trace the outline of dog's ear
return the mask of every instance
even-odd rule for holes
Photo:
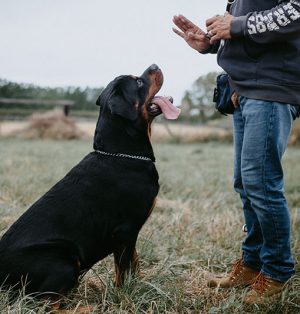
[[[102,106],[107,102],[107,98],[108,99],[112,89],[112,81],[100,94],[96,102],[96,105],[101,107]]]
[[[129,120],[136,120],[138,116],[136,107],[135,106],[134,102],[131,102],[127,100],[121,95],[116,94],[116,95],[111,96],[109,100],[109,106],[112,114],[121,116],[122,117]]]
[[[96,105],[102,107],[106,104],[111,94],[116,83],[118,79],[117,77],[116,79],[109,83],[101,92],[99,96],[96,101]]]
[[[118,86],[116,86],[113,92],[108,101],[108,104],[112,114],[118,115],[124,118],[132,121],[136,120],[138,116],[137,107],[136,105],[137,103],[136,91],[128,86],[125,81],[120,81],[122,82],[118,82]]]
[[[100,96],[99,96],[96,102],[96,105],[99,106],[100,106]]]

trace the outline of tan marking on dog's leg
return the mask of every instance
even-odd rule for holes
[[[115,260],[118,258],[115,256],[114,257],[115,273],[115,284],[117,287],[121,287],[123,284],[124,278],[121,272],[119,265],[119,261]]]
[[[140,266],[138,253],[137,252],[135,247],[134,251],[132,261],[131,269],[133,274],[138,275],[140,274]]]
[[[97,308],[96,306],[80,306],[74,309],[66,310],[55,310],[51,313],[60,314],[91,314],[96,312]]]
[[[148,216],[148,218],[151,214],[156,204],[157,200],[157,198],[155,198],[149,211]]]

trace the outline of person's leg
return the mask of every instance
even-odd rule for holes
[[[247,228],[247,234],[244,240],[242,245],[243,257],[243,261],[245,265],[249,267],[260,271],[262,264],[259,256],[263,241],[262,236],[260,225],[256,214],[251,205],[251,203],[246,194],[243,185],[241,171],[241,159],[243,147],[244,137],[245,120],[242,115],[243,106],[236,109],[233,116],[234,144],[234,188],[236,192],[240,194],[240,196],[243,206],[245,221]]]
[[[250,285],[253,279],[258,275],[261,268],[261,264],[259,255],[262,244],[262,238],[259,223],[257,217],[245,192],[243,186],[241,172],[241,158],[243,145],[245,121],[242,116],[241,108],[240,107],[235,110],[233,117],[234,143],[234,185],[235,191],[239,193],[243,204],[244,214],[248,232],[243,244],[243,257],[238,260],[233,266],[231,271],[226,277],[219,277],[217,276],[210,279],[207,283],[209,287],[218,287],[227,288],[241,286],[246,286]]]
[[[281,159],[287,146],[288,140],[292,125],[292,116],[290,110],[289,105],[273,102],[262,101],[249,99],[241,96],[240,101],[242,109],[242,114],[245,122],[244,137],[241,159],[241,173],[243,185],[245,191],[257,216],[262,231],[263,241],[260,252],[260,258],[263,264],[261,271],[267,277],[280,282],[284,282],[292,276],[294,264],[291,256],[290,245],[290,218],[286,200],[284,196],[284,191],[283,172],[281,164]]]

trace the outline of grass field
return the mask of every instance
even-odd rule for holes
[[[99,283],[100,291],[96,291],[87,285],[87,279],[83,278],[78,288],[74,290],[65,302],[66,306],[74,309],[78,306],[87,304],[96,306],[94,313],[250,313],[300,313],[300,249],[299,245],[300,223],[300,149],[290,147],[284,159],[286,178],[286,193],[291,210],[293,235],[292,240],[292,248],[296,264],[296,274],[289,284],[281,300],[272,303],[267,307],[244,307],[242,301],[245,290],[237,289],[224,290],[210,289],[206,287],[206,279],[212,272],[224,273],[230,270],[227,266],[240,256],[240,244],[244,235],[242,231],[243,219],[239,198],[232,190],[232,145],[215,143],[177,145],[165,144],[154,144],[161,185],[158,204],[142,230],[138,242],[138,250],[140,254],[142,275],[137,279],[129,278],[122,289],[115,288],[113,283],[114,277],[112,258],[107,258],[96,265],[87,275]],[[91,141],[28,141],[13,139],[0,139],[0,234],[4,231],[23,211],[56,182],[91,149]],[[45,305],[35,303],[27,297],[21,295],[15,303],[9,305],[7,293],[0,291],[0,313],[45,313]]]

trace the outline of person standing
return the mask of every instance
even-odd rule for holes
[[[242,202],[247,230],[247,234],[242,244],[242,256],[235,264],[230,274],[224,278],[213,278],[207,283],[211,287],[220,287],[251,286],[243,301],[248,304],[263,304],[271,297],[280,295],[286,283],[294,273],[294,265],[290,245],[290,219],[288,207],[284,194],[283,171],[281,161],[287,145],[294,118],[299,115],[300,97],[300,0],[230,0],[228,7],[229,11],[222,16],[214,16],[206,21],[207,33],[182,15],[174,16],[173,21],[177,28],[173,28],[174,32],[185,40],[190,47],[203,54],[210,53],[217,53],[218,64],[229,74],[231,87],[235,91],[233,100],[236,107],[233,115],[234,135],[234,189],[239,193]]]

